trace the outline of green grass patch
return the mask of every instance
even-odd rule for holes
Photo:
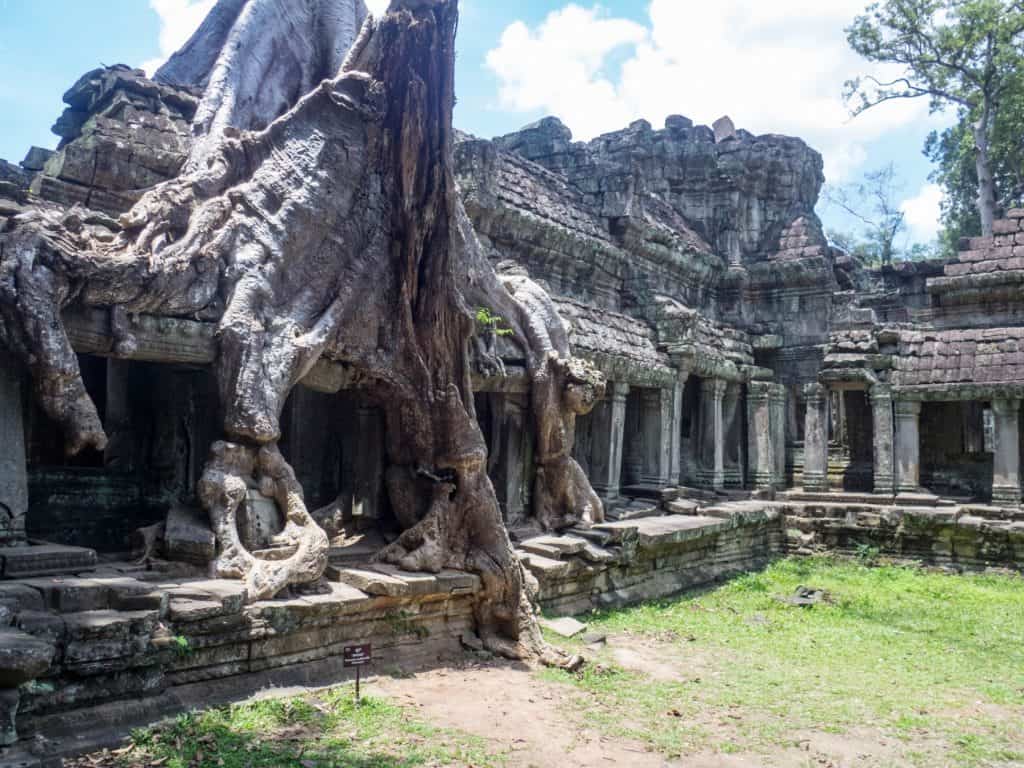
[[[609,650],[599,660],[603,667],[575,676],[545,671],[545,678],[571,684],[586,692],[585,718],[607,733],[638,739],[671,757],[709,748],[722,752],[765,751],[795,745],[806,732],[846,733],[853,729],[872,729],[903,746],[901,758],[921,765],[992,766],[1024,760],[1024,579],[991,575],[953,576],[914,568],[870,567],[858,562],[820,558],[782,560],[761,573],[745,575],[714,590],[588,617],[591,631],[633,636],[655,650],[657,676],[641,663],[620,667]],[[828,590],[830,600],[810,608],[791,607],[780,600],[801,585]]]
[[[504,757],[490,753],[483,739],[425,724],[400,707],[368,696],[356,707],[353,688],[348,685],[309,697],[260,701],[185,714],[161,726],[133,733],[132,748],[117,757],[122,767],[156,766],[174,768],[414,768],[418,766],[469,765],[487,768],[504,765]]]

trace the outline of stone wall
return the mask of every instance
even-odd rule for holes
[[[880,506],[864,502],[819,502],[780,505],[780,511],[784,516],[786,551],[794,555],[833,554],[864,556],[870,550],[902,561],[975,570],[997,568],[1024,571],[1024,514],[1019,511],[1012,513],[989,507],[916,507]]]
[[[472,606],[479,583],[475,576],[447,572],[436,576],[333,570],[333,578],[319,593],[248,604],[242,583],[156,576],[126,567],[99,569],[82,577],[34,579],[0,582],[0,640],[13,654],[3,658],[0,669],[0,687],[0,747],[16,738],[30,739],[35,732],[46,735],[50,756],[77,752],[123,735],[126,729],[187,708],[203,706],[251,693],[268,684],[324,685],[348,676],[340,661],[345,644],[373,642],[376,671],[387,671],[392,665],[413,666],[461,653],[464,646],[476,647]]]
[[[620,607],[672,595],[763,567],[782,552],[783,540],[779,512],[761,507],[705,509],[696,516],[681,515],[643,518],[596,526],[591,532],[534,538],[519,545],[521,558],[540,583],[540,604],[549,615],[578,615],[596,608]]]

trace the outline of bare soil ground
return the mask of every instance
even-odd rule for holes
[[[635,768],[857,768],[901,768],[912,765],[900,760],[899,754],[915,745],[893,739],[869,725],[840,734],[817,731],[795,732],[793,738],[795,746],[766,752],[726,754],[708,750],[672,761],[654,753],[639,742],[607,737],[580,721],[578,713],[586,708],[585,694],[568,687],[539,679],[535,673],[518,664],[478,664],[428,671],[405,678],[380,678],[371,683],[369,691],[417,712],[420,718],[442,729],[452,729],[483,738],[510,768],[607,768],[614,765]],[[608,650],[618,665],[661,681],[677,681],[713,673],[714,660],[695,655],[683,659],[676,648],[627,634],[608,638]],[[717,743],[732,743],[737,726],[727,713],[707,712],[695,723]],[[935,746],[926,734],[921,736],[919,746],[928,752]]]
[[[496,754],[505,756],[508,766],[531,768],[558,766],[586,768],[605,768],[609,766],[634,766],[638,768],[661,768],[672,763],[646,750],[643,745],[609,738],[576,723],[572,714],[580,703],[581,694],[566,686],[540,680],[527,667],[505,664],[476,664],[463,667],[429,671],[406,678],[382,678],[369,687],[373,693],[390,698],[394,703],[415,708],[421,718],[442,728],[450,728],[486,739]]]

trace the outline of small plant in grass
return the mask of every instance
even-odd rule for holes
[[[871,566],[876,565],[880,556],[880,549],[868,543],[863,543],[856,544],[855,553],[856,557],[861,564],[867,566]]]

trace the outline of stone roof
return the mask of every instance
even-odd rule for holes
[[[893,383],[899,386],[911,386],[945,384],[1010,384],[1024,382],[1024,328],[996,328],[930,332],[901,331],[899,338],[897,354],[893,356]]]
[[[622,314],[600,309],[563,297],[555,297],[554,301],[563,320],[571,326],[570,339],[574,354],[593,359],[612,379],[640,384],[673,375],[668,356],[658,350],[655,330],[642,321]]]

